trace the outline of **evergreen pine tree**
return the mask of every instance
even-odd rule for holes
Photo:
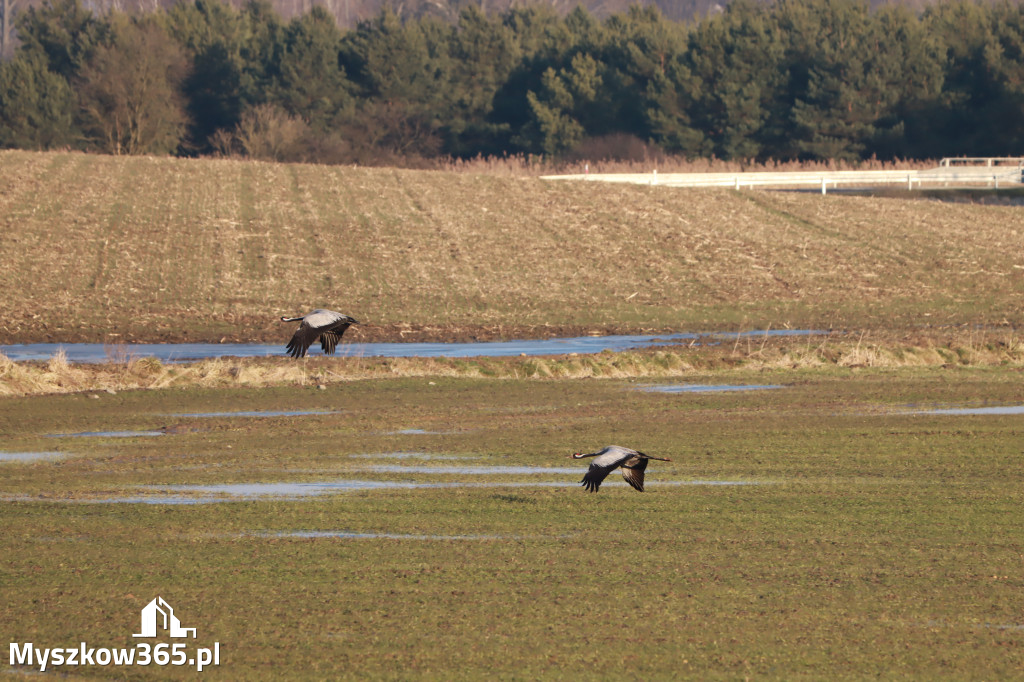
[[[340,111],[351,104],[350,83],[339,63],[341,35],[332,18],[322,7],[314,7],[310,12],[295,19],[286,27],[283,37],[283,50],[274,87],[274,99],[288,112],[301,118],[315,129],[324,130]]]
[[[75,107],[74,93],[65,79],[48,70],[43,56],[22,50],[14,59],[0,62],[0,147],[43,150],[72,144],[74,140],[73,118]]]

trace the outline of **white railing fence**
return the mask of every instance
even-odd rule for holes
[[[1024,168],[1024,157],[947,157],[940,160],[940,167],[961,166],[975,166],[982,165],[987,167],[998,166],[1013,166],[1017,168]]]
[[[959,157],[942,159],[938,168],[923,170],[832,171],[775,172],[771,171],[700,173],[660,173],[655,169],[651,173],[550,175],[541,177],[547,180],[576,180],[657,185],[671,187],[729,187],[735,189],[762,187],[820,187],[821,193],[825,195],[830,188],[847,187],[904,186],[908,189],[981,187],[999,189],[1021,186],[1024,181],[1024,157]]]

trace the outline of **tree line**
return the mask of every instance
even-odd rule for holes
[[[16,15],[19,46],[12,58],[0,63],[0,147],[32,149],[72,148],[119,154],[240,154],[256,158],[333,163],[397,163],[436,158],[539,154],[550,158],[627,157],[642,145],[693,158],[805,160],[1024,154],[1024,11],[1017,4],[945,0],[918,12],[896,4],[873,9],[860,0],[734,0],[722,11],[691,22],[668,21],[656,8],[636,6],[602,21],[580,7],[562,16],[546,5],[526,5],[490,15],[468,4],[453,22],[430,17],[402,21],[390,8],[348,30],[339,29],[333,17],[318,6],[285,22],[265,0],[251,0],[238,10],[219,0],[193,0],[148,13],[91,12],[78,0],[52,0]]]

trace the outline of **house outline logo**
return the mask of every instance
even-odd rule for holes
[[[162,622],[162,629],[168,631],[170,637],[179,638],[187,638],[191,632],[191,638],[196,638],[197,628],[183,628],[178,618],[174,616],[173,609],[162,597],[157,596],[141,610],[141,633],[133,634],[133,637],[156,637],[158,628]]]

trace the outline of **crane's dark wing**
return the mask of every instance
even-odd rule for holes
[[[324,353],[328,355],[334,354],[337,344],[340,340],[346,330],[351,326],[351,322],[342,322],[332,326],[331,328],[323,332],[320,337],[320,342]]]
[[[317,340],[321,333],[320,329],[309,326],[306,322],[302,322],[289,342],[286,347],[289,354],[294,358],[300,358],[305,356],[310,345]]]
[[[596,463],[592,462],[580,483],[589,491],[595,493],[599,488],[601,483],[616,466],[603,466]]]
[[[648,458],[635,456],[630,458],[622,464],[621,472],[627,483],[640,492],[644,492],[644,472],[647,466]]]
[[[329,355],[333,354],[335,352],[336,346],[340,338],[340,334],[337,334],[335,331],[331,330],[322,333],[320,337],[320,343],[324,354]]]

